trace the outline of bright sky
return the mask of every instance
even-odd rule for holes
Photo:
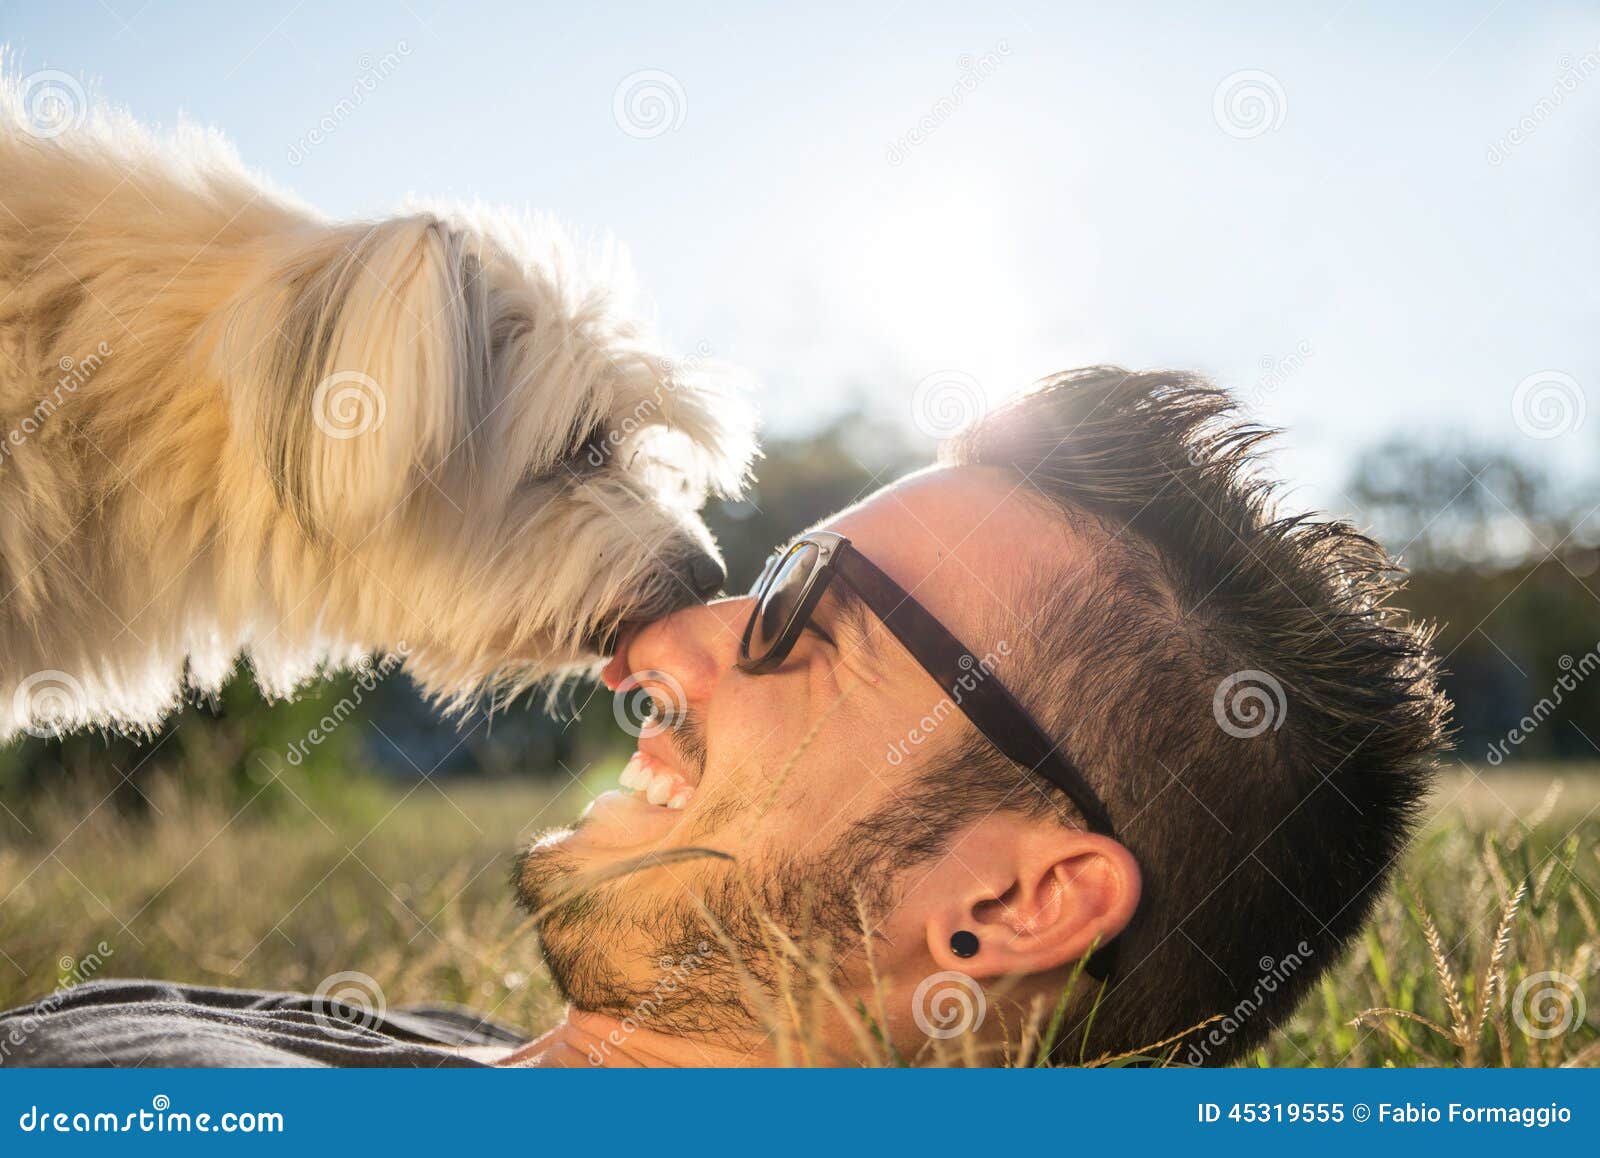
[[[1398,429],[1434,435],[1467,430],[1587,478],[1600,438],[1599,264],[1600,12],[1581,4],[1506,3],[1234,5],[1223,15],[1177,5],[797,5],[751,13],[736,5],[353,4],[262,0],[239,4],[0,3],[0,40],[11,43],[16,73],[60,68],[147,121],[170,124],[181,115],[223,129],[250,164],[333,215],[379,214],[413,193],[531,206],[624,242],[671,344],[744,364],[763,384],[761,401],[771,429],[803,431],[857,395],[909,423],[924,378],[995,399],[1049,371],[1100,360],[1197,368],[1244,392],[1258,418],[1291,429],[1280,463],[1305,504],[1336,507],[1351,452]]]

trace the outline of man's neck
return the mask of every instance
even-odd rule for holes
[[[500,1065],[560,1068],[746,1067],[772,1063],[762,1050],[746,1051],[700,1039],[660,1033],[608,1015],[568,1008],[560,1023],[546,1033],[502,1060]]]

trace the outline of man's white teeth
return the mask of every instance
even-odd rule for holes
[[[643,795],[650,804],[681,811],[693,797],[694,787],[688,784],[675,772],[643,753],[635,751],[618,779],[622,787]]]
[[[622,787],[636,791],[642,791],[648,789],[651,779],[650,773],[645,766],[645,759],[641,753],[635,752],[629,760],[620,777],[619,782]]]

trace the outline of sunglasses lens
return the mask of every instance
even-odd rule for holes
[[[814,544],[802,543],[781,560],[767,584],[763,595],[754,611],[749,633],[747,656],[751,660],[761,659],[772,651],[795,616],[816,565],[819,552]]]
[[[786,558],[786,554],[781,552],[773,552],[766,560],[759,575],[747,592],[749,596],[759,598],[766,588],[769,579]]]

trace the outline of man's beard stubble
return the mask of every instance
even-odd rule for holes
[[[760,1011],[777,1001],[783,956],[765,917],[803,951],[836,961],[861,945],[864,918],[870,925],[888,910],[893,894],[888,863],[894,851],[869,838],[871,820],[848,830],[820,855],[784,857],[773,864],[738,864],[709,857],[666,865],[641,865],[635,872],[670,872],[681,888],[669,904],[639,902],[630,894],[631,871],[593,883],[560,845],[560,833],[548,835],[516,856],[511,881],[520,905],[535,916],[542,955],[559,994],[577,1009],[645,1023],[657,1031],[759,1041],[768,1030]],[[686,764],[696,764],[703,780],[706,749],[699,722],[687,716],[671,723],[673,745]],[[714,850],[716,831],[745,812],[744,808],[715,809],[690,833]],[[633,953],[645,968],[627,970],[621,952]],[[644,951],[621,948],[643,939]],[[790,984],[800,981],[803,971],[795,967]]]

